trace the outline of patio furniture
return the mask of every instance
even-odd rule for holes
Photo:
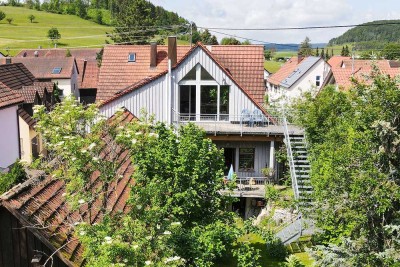
[[[240,120],[241,126],[244,122],[245,123],[249,125],[253,124],[252,123],[252,117],[250,111],[247,109],[243,109],[241,113]]]
[[[257,125],[262,126],[264,124],[265,120],[265,118],[263,114],[259,109],[255,109],[252,114],[252,122],[254,126],[254,124]]]

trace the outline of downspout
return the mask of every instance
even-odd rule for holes
[[[166,99],[167,105],[166,104],[167,114],[167,121],[168,125],[171,125],[172,123],[172,117],[171,119],[172,113],[172,66],[171,59],[168,60],[168,65],[167,88],[167,95]]]

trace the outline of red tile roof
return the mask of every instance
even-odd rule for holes
[[[67,49],[61,49],[57,48],[59,49],[25,49],[20,51],[15,57],[35,57],[35,51],[37,51],[38,55],[38,57],[58,57],[65,58],[67,54]],[[101,48],[86,48],[84,49],[69,49],[71,56],[76,58],[77,59],[96,59],[96,55],[100,52]]]
[[[83,60],[79,59],[78,61],[77,59],[78,70],[79,68],[78,87],[80,89],[96,89],[98,85],[98,78],[100,69],[96,60]],[[86,65],[85,67],[85,63],[86,61]]]
[[[104,51],[101,69],[100,70],[97,97],[97,101],[108,101],[115,98],[116,93],[121,91],[139,87],[165,74],[167,70],[167,63],[168,59],[167,54],[168,46],[157,46],[157,67],[153,68],[150,67],[150,46],[113,46],[106,46]],[[177,54],[178,64],[181,64],[188,54],[198,46],[205,50],[220,67],[258,104],[262,104],[265,91],[264,79],[263,54],[263,46],[208,46],[206,48],[199,44],[191,49],[189,46],[177,46]],[[128,62],[128,57],[129,53],[136,53],[136,62]]]
[[[392,77],[400,74],[400,69],[392,67],[388,60],[363,60],[355,59],[357,60],[344,59],[340,65],[332,68],[332,73],[335,79],[336,84],[341,88],[346,90],[352,86],[351,77],[353,77],[365,83],[371,83],[371,80],[366,79],[371,73],[373,69],[373,65],[377,66],[379,70],[382,74],[386,74]]]
[[[269,82],[275,85],[278,85],[292,73],[301,62],[304,58],[300,58],[300,62],[298,56],[295,56],[291,58],[284,64],[281,67],[278,71],[271,75],[267,78],[268,82]]]
[[[82,257],[83,247],[73,236],[75,223],[89,220],[89,214],[92,223],[101,221],[104,215],[104,211],[100,207],[103,200],[101,197],[96,198],[92,205],[89,212],[87,204],[82,205],[80,209],[76,211],[72,211],[67,203],[64,195],[65,191],[65,184],[63,180],[59,179],[55,179],[50,176],[46,176],[43,180],[39,179],[31,179],[20,185],[18,185],[0,197],[0,204],[3,206],[19,219],[24,226],[39,225],[45,226],[38,228],[28,228],[52,250],[60,249],[55,254],[69,266],[83,266],[83,261]],[[119,164],[119,169],[115,175],[122,178],[116,179],[111,183],[109,192],[107,196],[107,210],[113,214],[117,212],[127,212],[129,208],[127,201],[131,190],[130,186],[134,184],[132,176],[133,170],[133,166],[128,151],[118,147],[116,153],[111,153],[111,148],[105,145],[102,153],[102,157],[108,160],[114,161]],[[133,115],[126,110],[119,118],[113,117],[108,121],[124,124],[134,119]],[[102,186],[99,176],[99,172],[95,171],[91,177],[91,187],[95,191]],[[112,137],[107,134],[104,138],[105,144],[109,143]]]
[[[54,57],[56,58],[38,57],[16,57],[11,59],[13,63],[23,63],[27,69],[31,72],[36,79],[55,79],[59,78],[63,79],[67,79],[71,78],[72,73],[75,62],[75,59],[71,57],[66,58],[62,58]],[[61,72],[58,74],[52,74],[53,68],[61,68]],[[5,64],[6,60],[4,57],[0,61],[3,64]]]
[[[37,88],[34,86],[24,86],[21,90],[17,91],[24,97],[24,103],[31,104],[33,104],[35,101],[36,95],[40,98]]]
[[[33,84],[35,80],[35,78],[31,72],[21,63],[17,63],[13,64],[10,64],[0,65],[0,81],[5,84],[5,85],[11,89],[15,90],[19,90],[24,86],[28,86]]]
[[[24,98],[18,93],[11,89],[1,82],[0,83],[0,109],[8,107],[13,105],[22,104],[24,100]]]
[[[351,57],[337,56],[332,56],[328,61],[327,63],[333,68],[336,67],[341,67],[342,63],[344,60],[348,60],[352,58]]]

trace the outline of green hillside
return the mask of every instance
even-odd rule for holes
[[[52,27],[56,27],[59,31],[61,35],[59,42],[58,47],[81,47],[88,46],[93,47],[103,45],[107,39],[105,33],[111,31],[112,27],[100,25],[90,21],[82,19],[74,15],[63,15],[34,10],[21,7],[0,6],[0,10],[6,13],[6,17],[14,18],[10,25],[5,19],[0,22],[0,51],[6,55],[9,47],[9,52],[12,56],[24,48],[36,48],[40,45],[43,48],[49,48],[54,46],[47,37],[47,31]],[[34,23],[31,23],[28,17],[31,14],[35,16]]]
[[[375,21],[366,23],[361,25],[370,25],[368,26],[358,26],[351,29],[347,31],[339,37],[331,39],[327,46],[340,45],[347,43],[358,43],[363,42],[372,43],[379,43],[400,42],[400,20],[382,20],[380,21]],[[388,24],[386,25],[380,25],[370,26],[374,24]]]

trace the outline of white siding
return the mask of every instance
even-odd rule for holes
[[[14,163],[19,157],[19,142],[18,125],[18,121],[17,112],[18,106],[15,105],[4,109],[0,109],[0,167],[5,168]]]
[[[166,108],[166,103],[168,87],[167,74],[160,78],[111,102],[106,104],[100,108],[100,112],[108,117],[112,116],[119,107],[125,107],[135,115],[140,117],[140,111],[142,108],[150,114],[154,114],[157,121],[168,122],[169,111],[178,110],[178,99],[179,81],[192,69],[198,64],[204,67],[219,85],[230,85],[229,106],[229,111],[230,115],[240,115],[241,111],[246,108],[253,112],[257,107],[247,96],[201,48],[197,48],[185,61],[172,71],[172,93],[171,91],[172,102],[170,107]]]

